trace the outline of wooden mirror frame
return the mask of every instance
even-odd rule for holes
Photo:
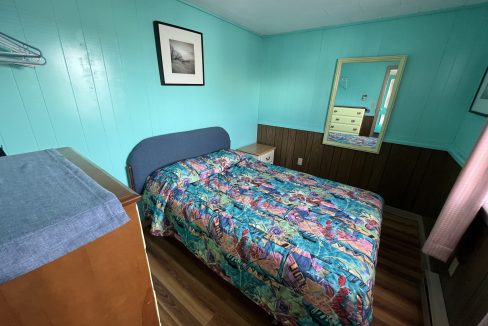
[[[323,144],[329,145],[378,154],[379,153],[390,118],[392,112],[394,107],[396,98],[403,74],[408,56],[406,55],[395,55],[391,56],[361,57],[339,58],[337,61],[334,79],[330,97],[326,121],[325,120]],[[390,101],[388,105],[387,110],[382,129],[380,133],[375,147],[365,147],[357,145],[346,144],[328,140],[329,128],[338,88],[343,64],[348,63],[357,63],[380,62],[384,61],[399,61],[396,81],[393,87]]]

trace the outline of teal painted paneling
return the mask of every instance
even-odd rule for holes
[[[460,119],[460,124],[454,141],[450,148],[451,155],[462,165],[463,165],[469,156],[473,147],[478,139],[483,128],[488,122],[488,118],[483,116],[478,115],[471,113],[466,110],[462,119]],[[488,65],[488,54],[486,50],[488,46],[488,37],[483,37],[470,54],[470,60],[477,62],[484,62],[484,66],[475,67],[470,67],[469,73],[471,74],[472,78],[466,82],[470,85],[470,90],[468,93],[468,100],[464,104],[469,108],[483,77],[484,72]],[[486,23],[488,26],[488,16],[486,19]]]
[[[48,65],[34,69],[0,66],[0,141],[11,154],[59,146],[71,146],[125,182],[124,162],[130,149],[141,139],[154,135],[220,124],[229,131],[234,148],[256,141],[256,122],[313,131],[322,131],[336,62],[339,57],[397,54],[408,54],[409,58],[397,103],[386,137],[387,141],[449,150],[460,163],[466,159],[486,119],[466,112],[487,62],[488,52],[488,5],[454,11],[262,38],[175,0],[0,0],[0,30],[40,47],[48,61]],[[166,87],[160,85],[152,25],[152,20],[160,20],[203,32],[204,40],[206,85],[202,87]]]
[[[259,123],[322,132],[326,115],[336,60],[341,57],[371,56],[405,54],[409,56],[405,72],[386,136],[387,141],[431,148],[450,149],[465,117],[474,91],[487,63],[488,53],[488,5],[476,7],[397,19],[266,37],[264,41],[263,73],[260,96]],[[474,133],[465,136],[468,141],[458,141],[460,147],[473,143]],[[463,128],[471,128],[471,120],[467,118]],[[461,131],[460,139],[465,139]]]
[[[471,152],[471,151],[480,135],[481,132],[488,121],[487,117],[484,117],[470,113],[468,113],[463,119],[458,132],[456,136],[455,140],[450,149],[450,153],[456,160],[459,164],[464,165]]]
[[[73,147],[122,181],[126,181],[124,169],[126,157],[134,145],[142,139],[154,135],[216,125],[220,125],[230,132],[233,148],[255,142],[259,99],[262,38],[175,0],[0,0],[0,30],[41,48],[48,62],[46,66],[33,69],[4,66],[0,66],[0,140],[10,154],[62,146]],[[159,20],[203,32],[205,64],[205,87],[160,86],[159,75],[152,24],[152,20]]]

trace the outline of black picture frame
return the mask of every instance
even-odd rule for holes
[[[488,117],[488,113],[481,112],[473,110],[473,108],[475,104],[479,99],[478,98],[482,89],[483,84],[484,84],[488,77],[488,65],[487,67],[482,78],[472,101],[470,107],[469,112],[476,114],[481,116]],[[488,86],[486,88],[488,91]],[[487,102],[488,100],[488,99],[486,100]]]
[[[170,86],[204,86],[205,84],[204,54],[203,43],[203,33],[194,30],[171,24],[159,21],[153,21],[153,27],[154,31],[159,72],[161,85]],[[166,69],[172,65],[172,61],[170,57],[164,56],[162,52],[161,41],[160,26],[164,26],[169,27],[180,30],[183,32],[194,33],[200,42],[199,46],[201,50],[200,52],[196,51],[195,55],[196,61],[194,58],[195,72],[199,71],[197,66],[199,61],[197,55],[200,55],[201,59],[201,82],[175,82],[171,80],[167,80],[170,78],[165,78],[165,67],[166,65]],[[167,77],[170,71],[166,71],[166,75]]]

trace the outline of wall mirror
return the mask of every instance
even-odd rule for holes
[[[375,153],[379,152],[387,127],[390,116],[393,110],[396,96],[399,89],[402,76],[407,58],[406,54],[396,56],[363,57],[353,58],[338,58],[325,126],[323,143],[336,146]]]

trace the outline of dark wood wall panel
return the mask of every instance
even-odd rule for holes
[[[264,125],[258,125],[258,142],[276,147],[275,156],[275,164],[365,189],[373,191],[382,195],[388,205],[403,209],[429,217],[436,218],[446,198],[460,171],[460,167],[447,152],[384,142],[379,154],[374,154],[336,147],[322,144],[323,133],[312,132]],[[303,166],[296,165],[299,157],[303,158]],[[428,227],[433,223],[427,223]]]
[[[310,132],[278,127],[258,125],[258,142],[275,146],[275,164],[283,166],[372,191],[382,195],[388,205],[423,215],[425,227],[429,233],[461,169],[448,153],[443,151],[389,143],[384,142],[379,155],[330,146],[322,144],[323,133]],[[447,265],[432,260],[435,271],[440,273],[450,325],[477,325],[488,309],[488,228],[479,215],[463,237],[455,255],[459,259],[460,265],[452,277],[447,274]],[[296,165],[298,157],[303,157],[303,166]]]
[[[359,135],[362,136],[369,136],[372,128],[373,128],[373,123],[374,117],[372,116],[364,116],[361,126]]]
[[[372,191],[382,195],[388,205],[416,213],[422,215],[427,233],[431,229],[461,169],[447,152],[384,142],[379,154],[374,154],[335,147],[322,144],[322,133],[304,131],[264,125],[258,125],[258,142],[275,146],[275,164],[283,166]],[[432,260],[436,272],[440,273],[448,315],[452,325],[476,325],[488,309],[488,228],[479,216],[466,233],[456,252],[460,265],[452,277],[447,274],[447,265]],[[298,157],[303,157],[303,165],[298,167],[297,162]]]
[[[488,228],[483,217],[483,212],[480,212],[463,237],[457,249],[456,255],[460,264],[455,273],[450,277],[446,271],[441,272],[441,280],[443,288],[446,306],[451,326],[464,326],[477,325],[488,311]]]

